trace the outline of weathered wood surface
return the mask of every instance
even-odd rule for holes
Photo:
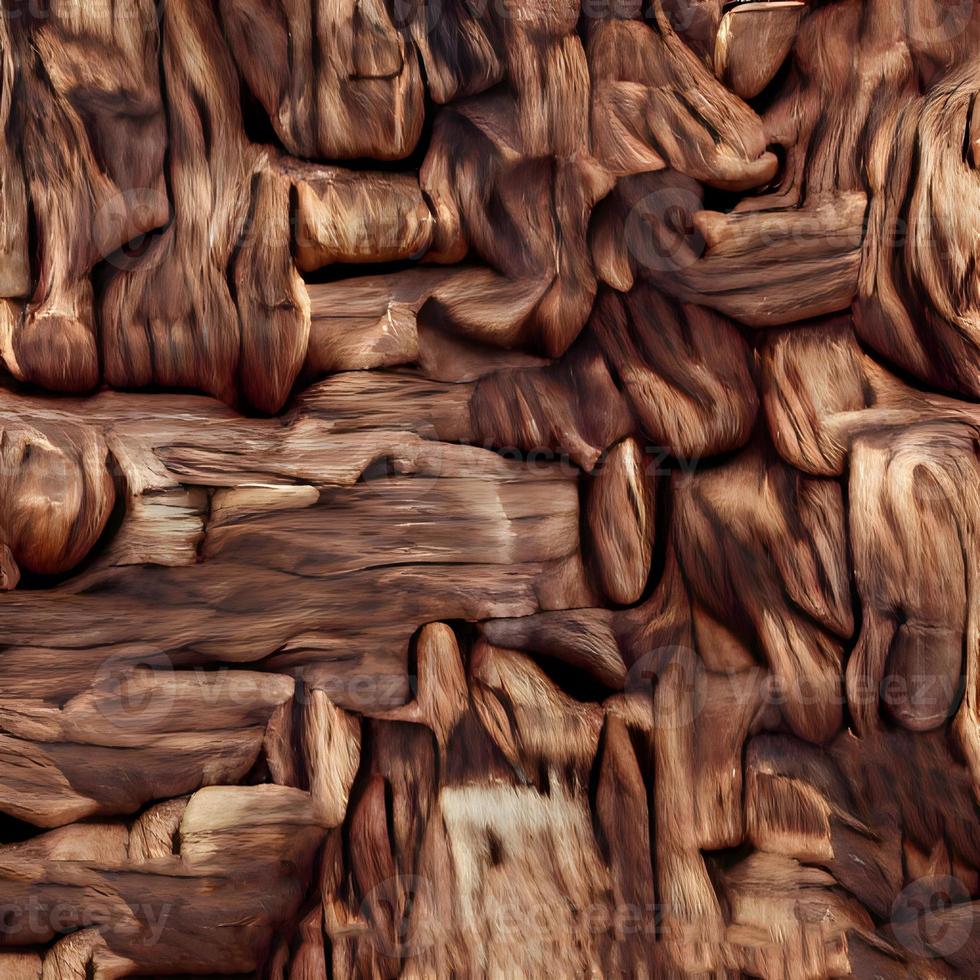
[[[0,45],[0,978],[66,980],[217,975],[295,980],[373,977],[971,977],[980,961],[980,109],[980,5],[973,0],[718,0],[314,3],[307,0],[52,0],[43,6],[2,0]]]

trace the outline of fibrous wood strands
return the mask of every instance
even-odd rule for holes
[[[977,0],[337,0],[0,0],[0,980],[79,980],[220,975],[280,980],[567,977],[945,980],[980,975],[980,9]]]

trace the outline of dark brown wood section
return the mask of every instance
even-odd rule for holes
[[[124,977],[230,976],[287,980],[568,977],[942,980],[980,976],[980,3],[969,0],[0,0],[0,980],[113,980]]]

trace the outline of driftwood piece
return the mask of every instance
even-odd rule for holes
[[[602,586],[608,598],[616,604],[630,605],[639,600],[644,590],[652,561],[656,513],[655,484],[648,471],[649,464],[636,440],[627,439],[610,449],[590,491],[587,506],[587,522],[592,534],[592,548]]]
[[[593,78],[592,124],[602,163],[618,176],[670,167],[695,179],[733,190],[742,190],[766,184],[776,174],[777,158],[766,150],[761,120],[739,98],[724,88],[679,38],[664,10],[662,0],[653,0],[651,25],[631,20],[603,19],[590,23],[589,54]],[[660,120],[663,127],[652,128],[650,120]]]
[[[974,61],[944,76],[929,93],[905,107],[887,137],[882,136],[868,170],[876,192],[869,216],[868,241],[855,322],[860,337],[887,359],[928,384],[975,398],[980,394],[980,380],[976,372],[980,303],[975,275],[977,238],[962,226],[961,213],[977,196],[977,174],[980,167],[980,123],[975,116],[975,104],[980,77]],[[890,154],[885,139],[893,140]]]
[[[754,637],[780,689],[786,721],[801,736],[819,742],[833,736],[840,727],[842,710],[840,693],[843,644],[853,630],[849,577],[844,553],[844,510],[839,484],[805,478],[751,448],[725,466],[678,478],[677,547],[682,566],[696,598],[722,623],[742,623],[740,633]],[[718,540],[719,527],[729,539]]]
[[[556,464],[527,466],[474,447],[455,447],[386,428],[356,431],[310,407],[289,424],[295,436],[281,443],[282,425],[276,421],[233,421],[233,415],[207,399],[185,398],[183,411],[158,422],[128,413],[144,400],[110,393],[93,401],[87,410],[90,439],[105,431],[121,470],[127,508],[136,506],[141,527],[141,565],[132,565],[132,539],[111,539],[85,571],[56,586],[58,615],[46,615],[34,603],[49,604],[53,592],[21,592],[21,640],[12,607],[8,638],[14,662],[20,655],[40,666],[38,647],[75,650],[72,667],[49,674],[49,696],[72,693],[104,658],[118,653],[128,662],[180,663],[208,661],[259,662],[301,674],[351,705],[387,707],[405,696],[404,660],[409,639],[445,599],[442,617],[480,619],[497,615],[527,615],[542,607],[538,595],[553,567],[577,550],[578,504],[574,480]],[[193,516],[182,506],[137,507],[137,501],[160,497],[173,502],[181,487],[215,487],[209,511]],[[384,591],[387,614],[368,617],[349,603],[350,583],[358,578]],[[346,680],[316,665],[333,648],[347,665]],[[320,542],[304,556],[282,548],[294,532]],[[361,527],[364,549],[345,555],[344,539]],[[251,598],[259,580],[276,613],[273,617]],[[136,615],[145,591],[155,595],[156,616]],[[174,534],[188,537],[183,557],[174,553]],[[293,612],[284,616],[278,605],[291,591]],[[238,427],[237,445],[227,446],[228,426]],[[116,540],[125,546],[121,565],[116,563]],[[400,579],[416,584],[391,588]],[[367,686],[356,692],[359,675]],[[405,520],[387,521],[400,511]],[[9,411],[21,413],[14,398]],[[148,577],[138,585],[132,574]]]
[[[603,293],[594,310],[593,327],[608,361],[612,364],[645,433],[668,456],[693,461],[742,447],[751,433],[758,405],[751,378],[752,366],[748,346],[732,323],[704,308],[679,304],[645,286],[636,286],[623,300],[614,293]]]
[[[219,4],[224,36],[251,93],[263,108],[279,139],[290,153],[299,157],[396,159],[409,154],[418,139],[423,119],[423,85],[415,48],[397,29],[384,3],[340,3],[324,8],[308,0],[269,2],[262,0],[224,0]]]
[[[1,2],[0,42],[0,978],[48,980],[221,976],[266,980],[421,977],[576,977],[950,980],[974,975],[980,951],[980,721],[978,229],[980,5],[972,0],[527,0],[494,4],[463,0]]]
[[[13,48],[9,22],[5,17],[0,27],[0,57],[2,61],[0,65],[0,126],[0,162],[2,166],[2,178],[0,182],[0,218],[3,230],[0,235],[0,291],[3,297],[26,297],[30,290],[29,237],[29,218],[22,159],[19,155],[12,116],[18,82],[17,59]]]
[[[146,860],[130,859],[124,851],[109,854],[101,843],[102,835],[121,832],[123,842],[128,835],[126,826],[92,827],[99,833],[56,846],[41,836],[27,846],[13,845],[4,848],[0,886],[7,915],[4,942],[15,946],[49,942],[59,931],[84,929],[50,948],[43,969],[57,976],[125,976],[133,969],[196,969],[248,971],[260,963],[273,931],[292,915],[302,895],[303,879],[292,869],[307,866],[324,822],[308,794],[280,786],[251,787],[214,787],[191,796],[176,829],[178,843],[170,854]],[[261,910],[250,905],[247,883],[259,875],[264,878],[267,898]]]
[[[110,7],[59,0],[41,18],[13,8],[5,19],[5,64],[12,59],[18,64],[16,136],[7,125],[7,139],[19,142],[30,209],[37,232],[37,257],[30,290],[23,290],[22,260],[17,288],[5,290],[5,295],[29,296],[29,302],[18,310],[7,367],[14,375],[55,390],[85,391],[98,385],[99,369],[92,287],[89,277],[94,265],[131,241],[167,223],[169,209],[162,168],[167,139],[155,51],[157,39],[153,5],[146,0],[126,0],[114,18]],[[18,233],[18,171],[16,157],[2,198],[13,222],[4,233]]]
[[[805,12],[805,4],[799,0],[762,0],[762,2],[737,4],[722,16],[715,39],[713,55],[715,72],[724,83],[743,99],[750,99],[760,94],[774,77],[784,62],[795,41],[801,17]]]

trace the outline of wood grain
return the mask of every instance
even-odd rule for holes
[[[505,3],[417,0],[1,1],[0,38],[0,979],[49,980],[205,976],[284,980],[399,977],[888,978],[974,977],[980,960],[980,271],[980,5],[973,0],[515,0]]]

